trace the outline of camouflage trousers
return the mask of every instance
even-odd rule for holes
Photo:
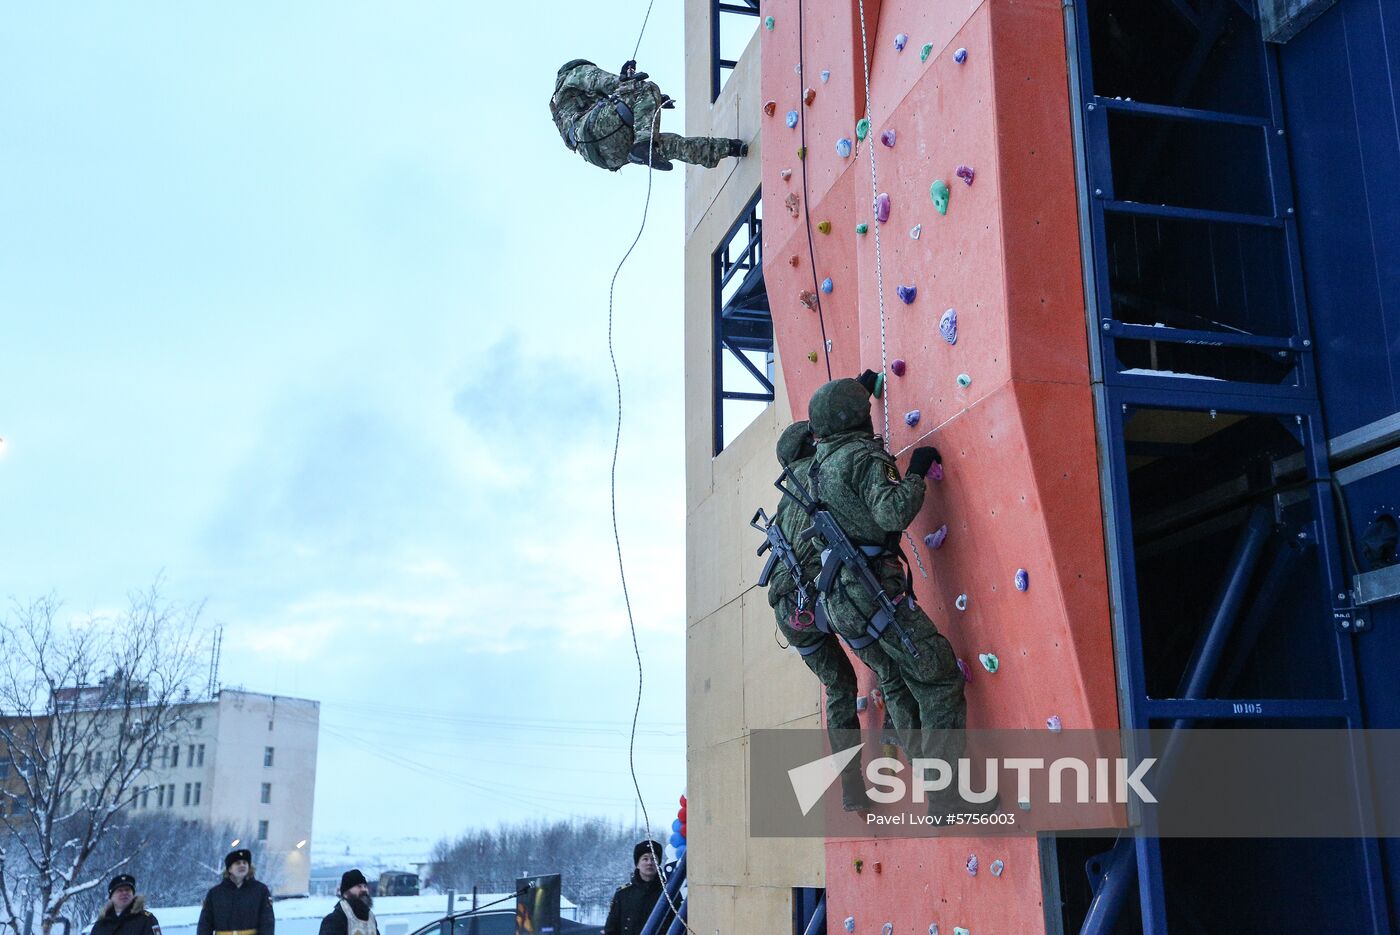
[[[859,741],[860,724],[856,708],[858,689],[855,672],[844,649],[836,637],[811,627],[799,630],[792,627],[791,621],[797,605],[793,596],[781,597],[774,608],[780,632],[793,648],[797,649],[804,662],[825,688],[827,729],[833,752]],[[885,699],[886,709],[897,731],[904,732],[917,728],[917,708],[894,660],[876,643],[855,653],[875,673]],[[860,761],[858,757],[847,769],[847,773],[860,771]]]
[[[660,108],[662,93],[657,85],[651,82],[632,82],[623,84],[616,95],[631,109],[633,118],[631,127],[624,121],[611,100],[601,101],[579,120],[574,129],[578,153],[591,164],[614,172],[629,163],[629,152],[634,144],[650,141],[654,153],[661,158],[713,168],[729,153],[729,140],[711,137],[686,137],[672,133],[659,132]]]
[[[914,645],[917,656],[904,645],[895,626],[887,627],[879,640],[857,653],[862,659],[874,649],[890,661],[898,677],[880,683],[898,732],[920,731],[918,738],[907,734],[903,744],[909,756],[937,757],[953,764],[963,753],[966,710],[963,678],[951,645],[924,611],[910,599],[899,600],[895,619]],[[865,634],[867,622],[874,613],[877,602],[844,573],[827,596],[822,598],[834,629],[847,639],[857,639]],[[902,567],[884,561],[877,570],[890,596],[899,595],[903,585]]]

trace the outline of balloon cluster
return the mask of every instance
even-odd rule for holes
[[[687,799],[684,794],[679,797],[679,806],[677,817],[671,824],[672,832],[669,842],[675,850],[677,860],[683,855],[686,849],[687,809]]]

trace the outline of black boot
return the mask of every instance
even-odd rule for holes
[[[651,168],[661,171],[670,171],[673,167],[673,162],[662,157],[654,148],[651,140],[637,140],[629,151],[629,161],[634,164],[643,165],[650,164]]]
[[[741,140],[735,139],[728,140],[729,148],[726,155],[733,157],[744,157],[748,155],[749,148],[747,144]]]
[[[842,800],[844,810],[850,812],[861,812],[870,811],[873,807],[872,803],[867,794],[862,774],[858,771],[842,773]]]

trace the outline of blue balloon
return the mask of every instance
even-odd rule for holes
[[[675,848],[676,858],[679,859],[685,853],[686,849],[686,845],[683,843]]]
[[[673,832],[681,832],[682,824],[679,818],[677,818],[672,821],[671,827]]]
[[[671,834],[670,838],[670,842],[673,847],[679,847],[683,846],[685,842],[683,838],[678,831]]]

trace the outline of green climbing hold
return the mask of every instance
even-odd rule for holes
[[[764,26],[766,30],[771,31],[775,28],[775,20],[773,16],[766,16],[764,22]]]
[[[817,351],[812,351],[808,353],[807,357],[810,362],[815,363],[819,360]]]
[[[858,140],[865,140],[870,132],[870,122],[868,118],[861,118],[856,125],[856,135]]]
[[[922,46],[920,56],[921,62],[927,61],[933,49],[933,43],[927,43]]]
[[[959,386],[963,388],[969,387],[972,381],[970,375],[964,373],[957,376],[956,381]]]
[[[797,158],[800,160],[804,160],[807,153],[807,149],[804,145],[804,147],[800,147],[797,151]]]
[[[855,232],[859,235],[865,235],[868,231],[868,224],[864,223],[858,223],[855,228]]]
[[[933,182],[930,189],[930,194],[935,207],[941,215],[946,215],[948,210],[950,195],[950,189],[947,183],[943,179],[938,179]]]
[[[820,221],[817,226],[818,230],[823,234],[829,234],[832,228],[831,222],[827,220]]]
[[[883,396],[885,388],[885,375],[881,373],[877,375],[874,392],[872,393],[872,397],[876,399],[881,399]]]

